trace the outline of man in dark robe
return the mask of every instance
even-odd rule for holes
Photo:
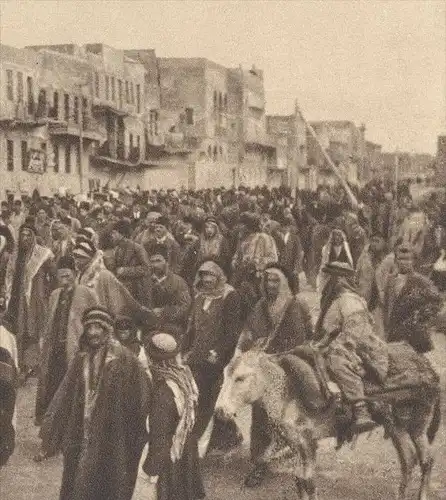
[[[191,299],[189,288],[183,278],[171,271],[168,262],[168,248],[162,244],[152,247],[149,256],[151,271],[150,295],[147,306],[149,310],[145,320],[145,324],[146,332],[155,329],[160,329],[166,324],[173,324],[179,327],[178,331],[183,333],[187,325],[188,315],[191,304]],[[182,345],[182,339],[176,338],[177,341]]]
[[[39,424],[46,410],[64,377],[69,365],[77,351],[80,337],[83,330],[82,320],[83,312],[99,302],[93,290],[85,286],[75,283],[76,275],[75,263],[73,257],[62,257],[58,263],[57,279],[59,287],[51,293],[49,304],[49,311],[47,323],[41,342],[42,348],[36,404],[36,424]]]
[[[424,276],[414,271],[414,255],[412,246],[402,244],[398,246],[395,252],[396,266],[396,271],[390,275],[384,293],[384,325],[388,342],[398,342],[405,341],[411,345],[417,352],[424,353],[431,351],[434,347],[430,334],[429,327],[435,319],[442,307],[442,299],[438,291],[430,280]]]
[[[189,364],[193,374],[199,390],[199,396],[196,420],[194,431],[198,439],[202,436],[212,417],[223,378],[223,370],[232,357],[241,327],[241,299],[239,293],[231,286],[227,284],[227,279],[222,269],[214,261],[206,261],[201,265],[197,274],[195,285],[195,298],[190,317],[189,324],[183,347],[184,355],[183,360]]]
[[[42,448],[47,455],[53,455],[62,449],[64,457],[64,467],[59,500],[131,500],[133,494],[143,447],[147,439],[145,420],[148,410],[149,382],[145,371],[135,356],[112,337],[114,320],[105,309],[97,307],[86,311],[83,318],[84,332],[80,340],[80,349],[69,369],[46,414],[41,428]]]
[[[144,287],[144,278],[149,274],[149,261],[145,250],[143,246],[129,239],[131,231],[130,220],[122,219],[115,223],[110,234],[110,239],[114,249],[112,261],[114,262],[109,268],[121,282],[127,288],[134,298],[141,302],[146,294]]]
[[[5,465],[15,449],[15,433],[14,416],[17,391],[17,382],[18,374],[17,369],[16,346],[15,337],[1,325],[0,328],[0,468]]]

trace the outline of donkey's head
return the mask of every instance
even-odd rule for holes
[[[260,399],[264,393],[266,384],[262,371],[262,359],[266,356],[258,350],[252,350],[236,355],[224,370],[224,380],[220,394],[216,404],[216,412],[221,416],[228,418],[234,418],[239,410],[248,405],[252,404]]]

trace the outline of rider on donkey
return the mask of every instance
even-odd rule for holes
[[[354,284],[354,270],[348,263],[338,262],[333,262],[326,265],[323,270],[329,277],[321,295],[321,311],[315,329],[317,345],[321,350],[327,363],[330,375],[339,386],[346,400],[352,404],[354,421],[351,428],[354,433],[363,432],[375,426],[366,407],[363,380],[365,376],[381,383],[386,379],[388,368],[388,351],[387,344],[376,335],[373,322],[364,299],[358,293]]]

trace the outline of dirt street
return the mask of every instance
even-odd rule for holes
[[[376,430],[368,437],[360,437],[354,450],[347,447],[338,452],[334,451],[334,444],[331,439],[320,443],[317,473],[317,481],[321,500],[354,500],[393,499],[397,487],[399,472],[396,454],[390,443],[382,439],[382,431]],[[38,448],[37,430],[33,425],[33,418],[35,395],[35,381],[31,380],[20,392],[18,400],[18,426],[17,445],[15,453],[6,467],[0,471],[0,500],[57,500],[60,483],[61,471],[61,461],[60,457],[49,460],[42,464],[36,464],[31,460]],[[244,475],[249,469],[246,445],[244,449],[236,454],[225,459],[218,456],[206,457],[203,468],[208,500],[226,500],[230,498],[237,500],[292,500],[297,499],[289,476],[270,476],[261,488],[254,490],[243,490],[241,486]],[[443,401],[443,420],[437,441],[438,448],[436,464],[432,479],[432,492],[430,500],[446,500],[446,406]],[[446,343],[445,336],[440,334],[435,337],[437,347],[432,356],[442,372],[442,387],[446,388],[446,372],[444,364],[446,357]],[[134,500],[144,500],[144,479],[141,473],[134,496]],[[249,425],[249,418],[245,417],[239,424],[246,435]],[[316,304],[312,293],[308,293],[307,297],[311,303]],[[417,494],[413,489],[413,499]]]

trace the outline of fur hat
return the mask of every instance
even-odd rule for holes
[[[129,239],[131,232],[131,224],[129,220],[125,218],[119,220],[113,225],[112,230],[116,231],[124,237]]]
[[[161,255],[166,260],[168,260],[168,250],[167,246],[161,243],[157,243],[147,248],[147,253],[149,258],[150,257],[157,255]]]
[[[134,322],[131,317],[125,316],[120,316],[116,318],[115,325],[115,330],[117,331],[132,330],[136,329],[136,326]]]
[[[20,233],[24,230],[28,230],[34,233],[34,235],[37,235],[37,230],[35,226],[35,221],[34,217],[27,216],[23,224],[21,225],[19,229],[19,233]]]
[[[60,269],[69,269],[75,272],[76,270],[75,262],[73,258],[73,257],[66,255],[60,258],[57,263],[57,268]]]
[[[169,222],[168,218],[164,215],[159,216],[154,222],[155,224],[164,226],[164,227],[168,228],[169,226]]]
[[[252,212],[243,212],[240,217],[240,223],[244,225],[250,230],[254,232],[260,231],[260,218],[256,213]]]

